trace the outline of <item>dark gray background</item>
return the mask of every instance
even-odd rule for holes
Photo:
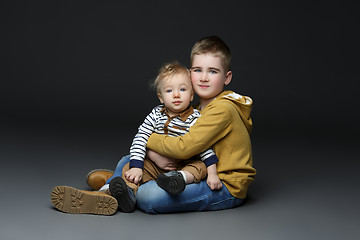
[[[355,2],[333,1],[207,1],[2,1],[0,13],[1,28],[0,145],[1,172],[0,233],[1,239],[95,239],[106,237],[125,239],[151,238],[156,239],[355,239],[359,236],[358,203],[359,169],[358,82],[358,22]],[[229,88],[254,100],[253,118],[254,128],[252,136],[255,166],[258,171],[257,180],[251,185],[247,202],[240,208],[216,212],[173,214],[154,216],[137,211],[132,214],[118,213],[111,217],[63,214],[52,208],[49,191],[56,185],[69,185],[86,190],[85,175],[93,168],[114,168],[118,160],[127,153],[133,136],[145,116],[158,101],[149,86],[161,64],[175,59],[188,66],[190,50],[194,42],[207,35],[218,35],[231,47],[233,56],[232,66],[233,78]]]

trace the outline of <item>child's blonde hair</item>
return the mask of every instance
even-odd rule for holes
[[[210,53],[215,55],[216,56],[221,58],[222,62],[222,64],[226,72],[230,70],[231,60],[231,51],[229,47],[227,46],[223,40],[216,36],[209,36],[201,39],[195,43],[191,51],[190,61],[192,65],[194,56],[197,55]]]
[[[190,76],[190,74],[189,70],[178,62],[176,61],[172,61],[174,62],[166,63],[160,68],[158,75],[152,84],[152,86],[157,92],[158,94],[160,91],[160,82],[165,78],[171,77],[172,76],[176,74],[182,73],[186,74]]]

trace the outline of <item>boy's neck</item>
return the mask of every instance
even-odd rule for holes
[[[211,98],[209,99],[200,99],[199,102],[200,102],[199,106],[200,110],[202,110],[211,102],[216,98]]]

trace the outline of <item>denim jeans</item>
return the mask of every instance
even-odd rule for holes
[[[155,181],[150,181],[141,185],[138,190],[136,198],[138,208],[145,212],[154,214],[163,213],[197,211],[219,210],[232,208],[242,205],[243,199],[236,198],[232,196],[224,184],[220,190],[212,191],[208,186],[205,179],[199,183],[188,184],[183,192],[178,195],[173,195],[169,194],[158,186]],[[130,160],[130,156],[124,156],[119,162],[114,173],[113,177],[108,180],[108,182],[113,178],[117,176],[121,176],[123,166]]]
[[[118,163],[114,172],[113,176],[109,178],[106,182],[106,184],[109,184],[112,179],[116,177],[121,177],[122,175],[122,171],[124,166],[128,163],[129,163],[130,159],[130,155],[127,155],[123,157]]]

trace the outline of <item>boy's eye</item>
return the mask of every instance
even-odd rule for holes
[[[214,70],[210,70],[209,73],[214,74],[216,74],[218,72]]]
[[[165,91],[168,93],[171,93],[172,91],[173,90],[169,89]]]
[[[192,69],[193,72],[201,72],[201,70],[199,69]]]
[[[180,91],[186,91],[186,89],[185,88],[181,88]]]

